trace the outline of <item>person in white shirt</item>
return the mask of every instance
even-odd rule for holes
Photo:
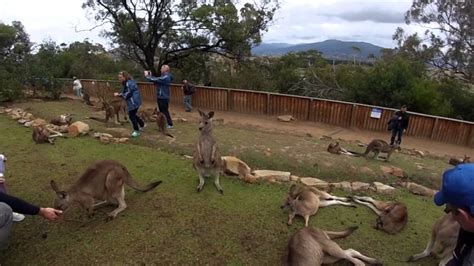
[[[76,78],[78,77],[73,77],[73,89],[76,94],[77,97],[83,98],[82,87],[82,85],[79,79]]]

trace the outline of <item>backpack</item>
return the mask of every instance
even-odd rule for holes
[[[398,118],[399,117],[395,115],[388,121],[387,125],[388,124],[387,130],[389,131],[393,130],[396,126]]]

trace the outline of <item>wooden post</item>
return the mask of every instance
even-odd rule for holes
[[[232,90],[228,89],[227,92],[227,111],[232,111],[233,109],[233,99]]]
[[[439,119],[437,118],[435,118],[435,121],[430,135],[430,139],[434,139],[435,133],[437,130],[439,126]]]
[[[358,106],[355,104],[353,104],[352,107],[350,121],[350,127],[355,127],[356,114]]]
[[[467,134],[466,145],[467,147],[474,148],[474,125],[471,125],[469,129],[469,133]]]
[[[309,104],[308,112],[307,117],[308,122],[310,120],[313,113],[312,111],[313,109],[313,99],[310,99]]]
[[[271,104],[270,100],[271,96],[270,93],[267,93],[266,108],[266,115],[270,115],[271,113]]]

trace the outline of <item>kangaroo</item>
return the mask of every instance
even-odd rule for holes
[[[83,95],[83,100],[87,105],[92,106],[93,106],[93,105],[90,99],[90,95],[87,93],[88,92],[84,90]]]
[[[347,206],[356,207],[353,203],[345,202],[350,200],[349,198],[341,197],[337,197],[325,192],[312,187],[293,184],[290,188],[289,193],[282,206],[281,204],[281,209],[289,208],[289,219],[287,223],[288,225],[292,225],[293,219],[296,215],[302,216],[304,218],[306,227],[308,226],[310,217],[316,214],[320,207],[324,207],[334,205],[342,205]]]
[[[432,226],[431,235],[426,247],[424,251],[418,254],[411,256],[408,260],[408,262],[413,262],[431,255],[441,259],[439,263],[440,266],[445,265],[452,259],[452,255],[455,248],[460,228],[460,224],[455,221],[450,213],[447,213],[436,221]]]
[[[387,233],[391,234],[395,234],[403,230],[407,223],[408,219],[408,214],[406,206],[402,203],[398,202],[387,202],[377,201],[369,197],[357,196],[353,196],[352,198],[354,202],[361,204],[368,207],[372,210],[377,214],[375,229],[381,230]]]
[[[296,232],[290,239],[285,250],[284,261],[283,265],[294,266],[298,266],[331,264],[343,259],[347,260],[358,266],[364,266],[366,262],[372,264],[379,264],[375,258],[368,257],[353,249],[344,250],[332,239],[343,238],[349,235],[359,227],[355,226],[354,227],[350,227],[343,231],[338,232],[326,231],[318,228],[306,227]]]
[[[373,139],[368,145],[365,152],[363,154],[357,153],[358,154],[362,156],[367,157],[370,152],[374,152],[374,154],[373,158],[379,159],[378,158],[379,153],[386,153],[387,155],[385,161],[388,162],[392,153],[397,149],[400,149],[398,144],[390,145],[386,142],[383,140],[377,139]]]
[[[197,187],[197,191],[200,192],[204,185],[205,181],[204,177],[213,176],[216,178],[214,183],[218,191],[223,195],[223,190],[219,182],[219,178],[223,165],[217,143],[212,133],[212,120],[215,112],[211,111],[207,114],[198,109],[201,119],[199,125],[200,135],[194,155],[193,166],[197,171],[199,176],[199,183]]]
[[[153,114],[156,120],[159,132],[160,132],[163,134],[172,138],[176,138],[173,135],[168,132],[167,127],[167,121],[165,115],[162,113],[157,111],[157,110],[155,107]]]
[[[50,120],[50,124],[52,124],[58,126],[70,125],[72,121],[72,114],[64,114]]]
[[[137,116],[141,118],[144,122],[147,122],[156,121],[156,117],[155,119],[154,117],[157,111],[156,112],[156,108],[152,109],[151,108],[149,109],[142,109],[137,112]]]
[[[62,137],[63,135],[62,133],[49,129],[45,126],[39,125],[41,126],[38,126],[33,128],[32,139],[38,144],[47,143],[54,144],[54,138],[58,137]]]
[[[359,154],[349,151],[345,149],[340,146],[339,142],[336,141],[335,143],[330,143],[328,146],[327,151],[330,153],[339,155],[341,154],[351,156],[360,156]]]
[[[155,181],[144,187],[139,186],[133,179],[126,167],[117,161],[111,160],[103,160],[95,163],[87,169],[77,181],[66,191],[60,190],[54,180],[51,180],[50,184],[52,188],[56,193],[57,197],[54,203],[54,208],[66,211],[72,203],[79,203],[88,212],[88,216],[92,218],[95,209],[108,203],[113,204],[118,204],[117,208],[108,214],[106,220],[112,220],[121,212],[126,209],[124,183],[137,191],[146,192],[151,190],[158,186],[163,181]],[[103,201],[95,204],[95,200]]]
[[[109,119],[114,117],[115,115],[115,124],[120,125],[121,125],[120,118],[119,116],[121,111],[124,113],[124,120],[128,122],[128,119],[126,115],[127,113],[126,104],[123,100],[119,99],[121,100],[116,100],[109,103],[103,99],[102,104],[103,104],[102,109],[105,110],[105,119],[94,117],[87,117],[87,118],[102,122],[106,124],[108,124]]]
[[[451,158],[450,157],[449,164],[456,166],[459,164],[469,163],[471,162],[470,159],[472,158],[466,155],[464,155],[464,159],[462,160],[461,160],[457,158]]]

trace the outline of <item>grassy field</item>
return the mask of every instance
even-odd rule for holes
[[[63,187],[71,183],[93,162],[100,159],[115,159],[125,164],[137,181],[143,184],[159,178],[163,182],[156,190],[143,194],[126,189],[127,209],[112,222],[104,223],[105,213],[112,208],[104,208],[90,220],[82,209],[73,209],[64,215],[64,219],[56,223],[48,223],[37,217],[30,217],[14,225],[9,248],[0,254],[0,263],[7,265],[34,264],[135,264],[186,265],[193,264],[224,265],[278,265],[285,246],[292,233],[304,225],[299,217],[291,228],[286,225],[287,213],[278,208],[287,194],[289,184],[246,184],[227,176],[220,179],[226,195],[219,195],[209,179],[202,193],[196,193],[197,176],[191,165],[182,155],[191,153],[197,132],[195,123],[177,123],[174,133],[178,141],[171,142],[159,135],[151,125],[141,139],[126,145],[120,144],[103,145],[93,138],[59,139],[56,145],[35,145],[31,139],[31,130],[20,126],[4,115],[0,115],[0,151],[8,155],[7,179],[11,193],[43,206],[50,205],[55,197],[48,183],[53,178]],[[380,175],[367,176],[354,169],[365,165],[379,174],[379,167],[387,163],[359,158],[354,159],[328,154],[324,151],[327,141],[275,132],[270,133],[228,125],[216,126],[216,136],[220,141],[223,154],[238,155],[254,168],[266,168],[291,171],[299,176],[312,176],[328,180],[351,180],[372,181],[381,179]],[[410,222],[402,233],[394,236],[372,229],[376,216],[365,207],[349,208],[340,206],[323,208],[310,221],[311,225],[330,230],[338,230],[355,224],[360,228],[348,238],[338,241],[343,248],[353,248],[388,265],[406,265],[405,260],[411,255],[424,249],[433,221],[442,214],[442,210],[435,207],[429,198],[414,196],[400,189],[394,197],[408,205]],[[415,181],[426,184],[434,183],[430,175],[439,175],[446,165],[437,159],[419,158],[396,154],[390,164],[404,168]],[[93,111],[76,101],[32,102],[18,104],[38,116],[48,118],[60,113],[69,112],[79,117],[89,115]],[[428,259],[411,265],[434,265],[436,260]],[[91,126],[98,131],[104,131],[104,126],[92,120]],[[422,162],[426,168],[423,172],[415,166],[416,161]],[[353,142],[344,145],[358,149]],[[346,192],[335,191],[341,196]],[[385,183],[391,178],[382,178]]]

